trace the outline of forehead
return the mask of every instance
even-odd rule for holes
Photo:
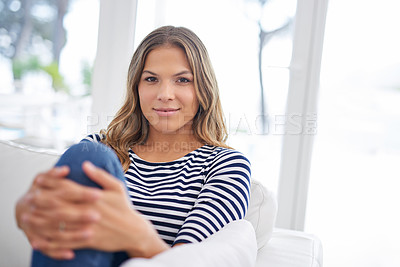
[[[191,70],[188,60],[187,56],[184,50],[177,46],[165,45],[156,48],[149,52],[146,58],[145,62],[144,69],[149,68],[161,68],[166,67],[173,68],[171,67],[183,68]]]

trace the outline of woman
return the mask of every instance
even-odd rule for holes
[[[24,231],[35,250],[32,261],[32,266],[77,265],[108,266],[117,265],[128,257],[152,257],[174,246],[187,243],[200,242],[234,220],[243,219],[248,208],[250,180],[250,164],[242,154],[228,147],[225,143],[227,135],[218,93],[218,87],[208,54],[201,40],[190,30],[180,27],[165,26],[152,31],[138,47],[132,58],[128,73],[127,93],[125,102],[107,129],[99,134],[90,135],[80,143],[67,150],[53,169],[38,175],[28,192],[21,198],[16,207],[16,217],[19,227]],[[93,254],[101,260],[96,263]]]

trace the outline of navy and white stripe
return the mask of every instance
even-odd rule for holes
[[[250,193],[250,163],[240,152],[230,149],[208,145],[204,145],[181,158],[170,162],[160,163],[151,163],[140,158],[130,149],[129,154],[131,162],[128,170],[125,175],[129,195],[135,208],[143,214],[145,218],[151,221],[162,239],[170,245],[177,243],[189,243],[200,242],[219,230],[230,222],[244,217],[248,208]],[[95,142],[100,140],[100,135],[92,135],[85,138]]]

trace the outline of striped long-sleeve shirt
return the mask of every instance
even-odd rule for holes
[[[135,209],[142,213],[144,217],[151,221],[162,239],[170,245],[177,243],[192,243],[201,241],[218,231],[231,221],[244,218],[248,207],[250,194],[250,163],[244,155],[237,151],[230,149],[208,145],[204,145],[181,158],[170,162],[160,163],[153,163],[142,159],[131,150],[129,150],[130,164],[129,168],[125,174],[126,183],[129,195]],[[91,135],[85,139],[97,142],[100,140],[100,135]]]

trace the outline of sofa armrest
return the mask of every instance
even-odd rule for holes
[[[31,247],[27,239],[22,232],[17,227],[14,215],[14,208],[17,201],[26,191],[30,186],[35,175],[53,166],[59,156],[57,153],[36,149],[6,141],[0,141],[0,208],[2,216],[0,222],[0,266],[29,266],[31,255]]]
[[[320,240],[314,235],[298,231],[275,228],[273,232],[272,236],[268,243],[258,251],[256,267],[322,267],[323,262],[322,245]]]

